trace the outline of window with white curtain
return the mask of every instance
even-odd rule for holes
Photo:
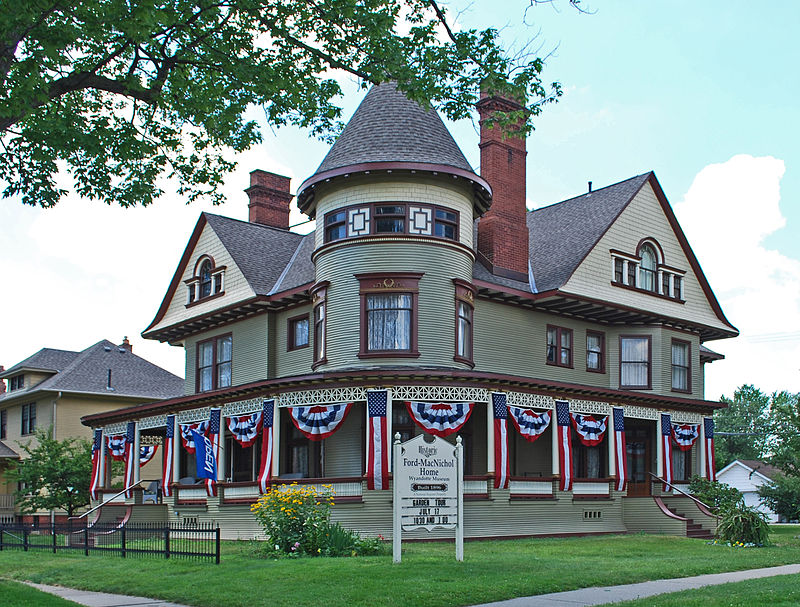
[[[646,244],[641,247],[640,255],[641,261],[639,268],[639,288],[652,292],[656,292],[656,282],[657,260],[656,252],[651,245]]]
[[[367,339],[367,351],[411,351],[411,326],[413,310],[412,295],[408,293],[393,293],[391,294],[367,294],[366,299]]]
[[[620,341],[620,388],[650,388],[650,336],[621,336]]]
[[[691,390],[690,381],[690,343],[682,340],[672,340],[671,353],[671,384],[672,390],[677,391],[689,392]]]

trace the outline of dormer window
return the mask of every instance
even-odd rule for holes
[[[611,249],[612,265],[612,285],[647,293],[676,301],[683,302],[683,278],[687,271],[666,265],[662,248],[653,238],[646,238],[639,243],[635,254]]]
[[[213,258],[205,254],[196,262],[194,275],[184,282],[187,286],[187,306],[191,305],[216,296],[222,295],[224,291],[224,266],[215,266]]]
[[[9,379],[9,391],[19,390],[24,388],[24,374],[20,374]]]

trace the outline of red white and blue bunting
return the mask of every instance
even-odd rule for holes
[[[139,461],[139,465],[142,466],[148,463],[154,456],[157,450],[157,445],[150,445],[148,446],[140,446]]]
[[[352,406],[352,403],[342,403],[331,405],[322,405],[289,407],[290,418],[299,431],[312,441],[320,441],[334,433],[340,426]]]
[[[164,497],[170,497],[172,494],[173,472],[173,461],[175,445],[175,431],[176,419],[175,415],[168,415],[166,418],[166,432],[162,464],[162,492]]]
[[[227,426],[236,441],[244,448],[250,447],[257,441],[260,429],[262,412],[257,412],[251,414],[227,418]]]
[[[113,460],[119,461],[123,461],[125,457],[126,435],[120,435],[108,436],[107,439],[108,454],[112,457]]]
[[[273,446],[274,401],[274,399],[263,401],[261,418],[262,422],[262,435],[261,458],[258,480],[260,492],[266,493],[270,485],[272,472]]]
[[[571,430],[569,406],[568,401],[555,400],[558,447],[559,455],[559,468],[560,472],[559,489],[562,491],[568,491],[572,489],[573,477],[573,466],[571,444]]]
[[[503,393],[492,393],[491,397],[494,422],[494,474],[494,489],[505,489],[509,488],[510,473],[510,464],[508,452],[507,420],[508,414],[507,395]]]
[[[690,450],[699,436],[699,424],[695,425],[689,424],[672,424],[672,433],[673,441],[680,451],[686,451]]]
[[[92,445],[91,457],[92,461],[92,470],[90,482],[90,495],[91,499],[96,500],[98,496],[97,491],[100,482],[101,472],[100,461],[101,457],[102,435],[102,430],[97,428],[94,432],[94,437]]]
[[[607,416],[597,419],[592,416],[571,413],[572,422],[581,443],[586,446],[591,447],[599,445],[603,440],[607,427]]]
[[[136,433],[136,423],[131,421],[127,423],[125,453],[126,477],[125,486],[126,486],[125,497],[129,498],[133,497],[133,486],[135,482],[136,470],[136,456],[134,453],[134,444]]]
[[[384,490],[389,489],[389,457],[391,446],[388,434],[388,419],[389,403],[387,390],[367,390],[367,399],[368,435],[367,433],[368,451],[366,475],[367,479],[367,489],[372,490]]]
[[[182,444],[187,453],[191,454],[195,454],[195,447],[192,435],[192,431],[195,431],[203,435],[208,435],[208,419],[194,424],[180,424],[180,429]]]
[[[545,431],[549,427],[552,417],[550,412],[537,413],[529,409],[513,406],[508,407],[509,416],[519,432],[526,441],[533,442],[539,438]]]
[[[621,408],[613,408],[613,419],[615,442],[615,459],[617,475],[616,491],[625,491],[628,476],[627,463],[627,448],[624,427],[624,410]]]
[[[713,418],[708,417],[703,419],[704,423],[705,475],[708,480],[712,481],[716,481],[714,447],[714,422]]]
[[[434,403],[412,402],[407,401],[406,406],[414,422],[426,432],[441,437],[445,437],[458,431],[467,421],[474,407],[474,403]]]
[[[664,481],[663,488],[664,492],[670,491],[671,487],[667,483],[672,483],[672,439],[671,441],[672,432],[671,415],[662,413],[660,416],[661,426],[662,454],[662,476]]]

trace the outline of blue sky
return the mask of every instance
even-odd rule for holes
[[[559,103],[544,110],[528,143],[528,206],[551,204],[585,191],[589,179],[597,188],[654,169],[730,321],[742,331],[741,338],[707,344],[728,357],[708,367],[706,398],[715,399],[747,381],[765,390],[800,390],[800,160],[798,107],[800,51],[794,30],[800,21],[800,2],[785,0],[764,5],[750,1],[666,2],[583,1],[592,14],[580,14],[565,3],[527,7],[525,0],[497,2],[447,2],[461,27],[498,27],[505,45],[518,47],[538,34],[534,47],[551,52],[543,78],[561,81],[565,93]],[[31,209],[11,200],[0,201],[0,251],[5,277],[0,313],[5,320],[0,346],[0,364],[10,366],[44,346],[79,350],[106,337],[117,342],[130,335],[136,352],[182,375],[181,349],[140,339],[139,334],[154,316],[193,226],[202,209],[245,219],[248,172],[258,167],[292,176],[293,189],[315,170],[328,148],[299,130],[289,128],[267,132],[263,145],[240,156],[240,168],[225,181],[230,202],[215,209],[201,203],[186,207],[173,190],[149,209],[121,210],[71,197],[53,210]],[[478,167],[477,133],[471,122],[448,125],[472,165]],[[343,105],[348,118],[364,94],[348,81]]]

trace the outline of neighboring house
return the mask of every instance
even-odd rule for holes
[[[0,517],[13,517],[15,513],[13,494],[16,488],[3,476],[4,462],[24,457],[23,444],[29,443],[35,444],[35,432],[41,429],[49,429],[56,440],[72,437],[92,438],[91,432],[79,422],[82,416],[104,412],[141,403],[172,397],[182,393],[184,380],[132,353],[130,342],[125,338],[119,346],[105,339],[79,352],[45,348],[8,369],[0,371],[0,384],[8,389],[0,392],[0,492]]]
[[[474,172],[437,114],[408,101],[391,83],[372,88],[316,172],[298,187],[298,207],[317,222],[312,235],[289,232],[290,179],[261,171],[251,173],[248,222],[202,213],[155,317],[142,335],[186,349],[185,395],[125,410],[86,416],[83,422],[111,437],[130,430],[143,440],[168,442],[173,448],[166,484],[180,480],[162,507],[165,519],[218,522],[225,537],[252,537],[258,530],[247,507],[258,496],[262,437],[238,442],[223,422],[216,496],[195,485],[196,463],[179,439],[167,438],[168,429],[208,420],[214,407],[240,427],[252,423],[240,416],[261,413],[264,400],[276,403],[267,430],[272,482],[332,483],[337,497],[334,518],[367,534],[391,534],[391,494],[374,483],[374,431],[386,398],[388,432],[406,439],[449,416],[465,443],[466,533],[467,537],[616,532],[640,530],[687,533],[692,522],[668,509],[689,513],[694,506],[664,494],[652,476],[670,468],[677,484],[704,472],[704,423],[721,404],[704,400],[704,365],[722,357],[702,344],[739,334],[725,317],[652,171],[531,212],[525,208],[525,141],[486,127],[487,116],[512,102],[491,96],[481,100],[481,175]],[[613,429],[584,444],[573,428],[571,456],[562,467],[555,413],[563,424],[573,413]],[[689,450],[675,450],[667,468],[661,421],[687,426]],[[618,458],[611,416],[614,406],[622,412],[617,429],[628,445]],[[499,422],[507,410],[519,416],[528,436],[524,438],[510,422]],[[628,466],[627,488],[616,489],[622,462]],[[329,434],[323,441],[309,440],[314,428]],[[508,460],[508,481],[500,467]]]
[[[717,480],[739,490],[744,496],[745,504],[756,508],[765,514],[770,522],[779,522],[780,516],[761,503],[758,493],[758,488],[765,484],[770,484],[775,475],[781,473],[778,469],[762,461],[756,460],[737,460],[730,463],[717,473]]]

